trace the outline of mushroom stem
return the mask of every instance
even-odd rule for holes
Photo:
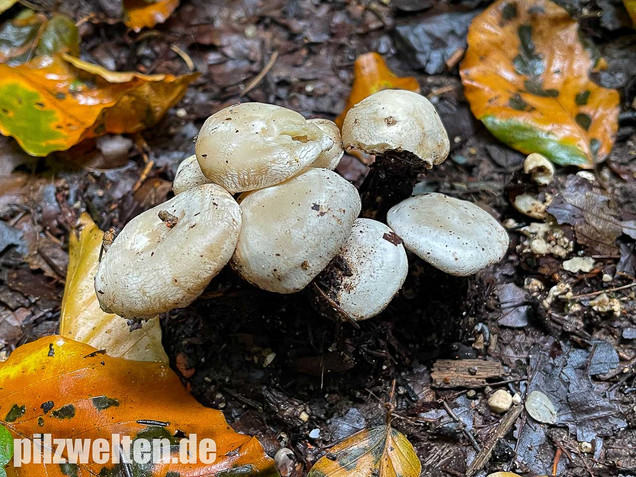
[[[368,174],[360,188],[362,207],[361,217],[370,218],[386,223],[386,216],[389,209],[403,200],[411,196],[414,187],[417,182],[419,173],[425,170],[424,163],[411,153],[404,152],[389,151],[376,156],[375,162],[371,166]]]

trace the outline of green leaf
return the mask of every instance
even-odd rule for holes
[[[10,433],[4,426],[0,425],[0,476],[5,475],[3,467],[9,463],[13,457],[14,449],[14,444],[13,437]]]

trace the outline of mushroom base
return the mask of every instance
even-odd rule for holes
[[[418,180],[418,175],[426,170],[423,161],[413,154],[408,152],[392,151],[376,156],[375,162],[371,165],[370,170],[359,190],[362,202],[362,208],[361,217],[374,219],[386,223],[386,215],[389,209],[403,200],[411,196],[414,187]]]

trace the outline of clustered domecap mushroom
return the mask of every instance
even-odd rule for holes
[[[242,103],[224,109],[211,116],[202,127],[196,143],[196,156],[189,157],[179,166],[173,185],[176,197],[139,215],[128,224],[104,253],[96,277],[97,296],[103,309],[127,318],[147,318],[193,302],[228,262],[243,279],[264,290],[283,294],[299,292],[311,285],[321,307],[331,307],[336,315],[357,321],[371,318],[384,310],[403,284],[409,268],[405,248],[437,268],[454,275],[470,275],[501,259],[508,248],[508,235],[501,225],[484,210],[469,202],[438,194],[424,194],[403,200],[387,212],[388,225],[368,218],[357,218],[362,208],[357,189],[333,170],[344,153],[339,131],[333,122],[323,119],[306,120],[302,115],[282,107],[258,103]],[[417,162],[417,167],[430,168],[444,161],[450,149],[447,134],[433,106],[422,95],[402,90],[384,90],[365,99],[352,108],[343,121],[342,140],[347,150],[357,149],[380,159],[389,154]],[[230,194],[243,192],[236,202]],[[376,161],[386,167],[388,162]]]

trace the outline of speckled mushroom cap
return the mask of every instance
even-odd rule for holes
[[[321,291],[338,306],[340,311],[357,321],[368,319],[382,312],[401,288],[407,276],[408,270],[407,256],[401,239],[386,224],[370,219],[360,218],[355,221],[351,234],[337,256],[316,280],[320,287],[323,282],[327,288]]]
[[[310,123],[299,113],[279,106],[260,103],[243,103],[225,108],[208,118],[201,129],[196,142],[196,155],[204,175],[213,182],[222,186],[232,193],[254,190],[278,184],[296,175],[316,160],[323,151],[332,147],[333,142],[317,125]]]
[[[342,145],[341,134],[340,130],[334,122],[327,119],[318,118],[316,119],[309,119],[308,123],[316,125],[328,136],[332,139],[333,144],[330,148],[323,151],[319,156],[311,165],[313,167],[319,167],[333,170],[336,168],[344,154],[344,150]]]
[[[423,95],[405,90],[383,90],[365,98],[348,111],[342,127],[342,138],[345,149],[357,149],[370,154],[380,154],[392,151],[412,153],[424,162],[425,167],[430,168],[443,162],[449,153],[450,144],[446,131],[434,106]]]
[[[244,196],[240,202],[243,213],[243,225],[232,262],[234,269],[247,281],[265,290],[280,293],[293,293],[303,289],[321,272],[338,252],[350,234],[353,223],[361,208],[359,195],[354,186],[334,172],[320,168],[312,168],[282,184],[252,192]]]
[[[176,172],[172,187],[175,194],[179,194],[188,189],[201,185],[213,182],[204,175],[200,167],[195,155],[191,155],[180,163]]]
[[[507,232],[490,214],[472,203],[437,193],[430,193],[408,198],[390,209],[387,215],[387,222],[403,240],[406,248],[437,268],[452,275],[461,276],[471,275],[484,268],[501,260],[507,251],[509,240]]]
[[[241,211],[239,205],[227,191],[214,184],[206,184],[186,190],[168,201],[142,213],[129,222],[102,256],[95,279],[95,288],[100,305],[104,311],[117,314],[126,318],[148,318],[175,308],[187,306],[200,295],[213,277],[227,264],[235,249],[241,226]]]

